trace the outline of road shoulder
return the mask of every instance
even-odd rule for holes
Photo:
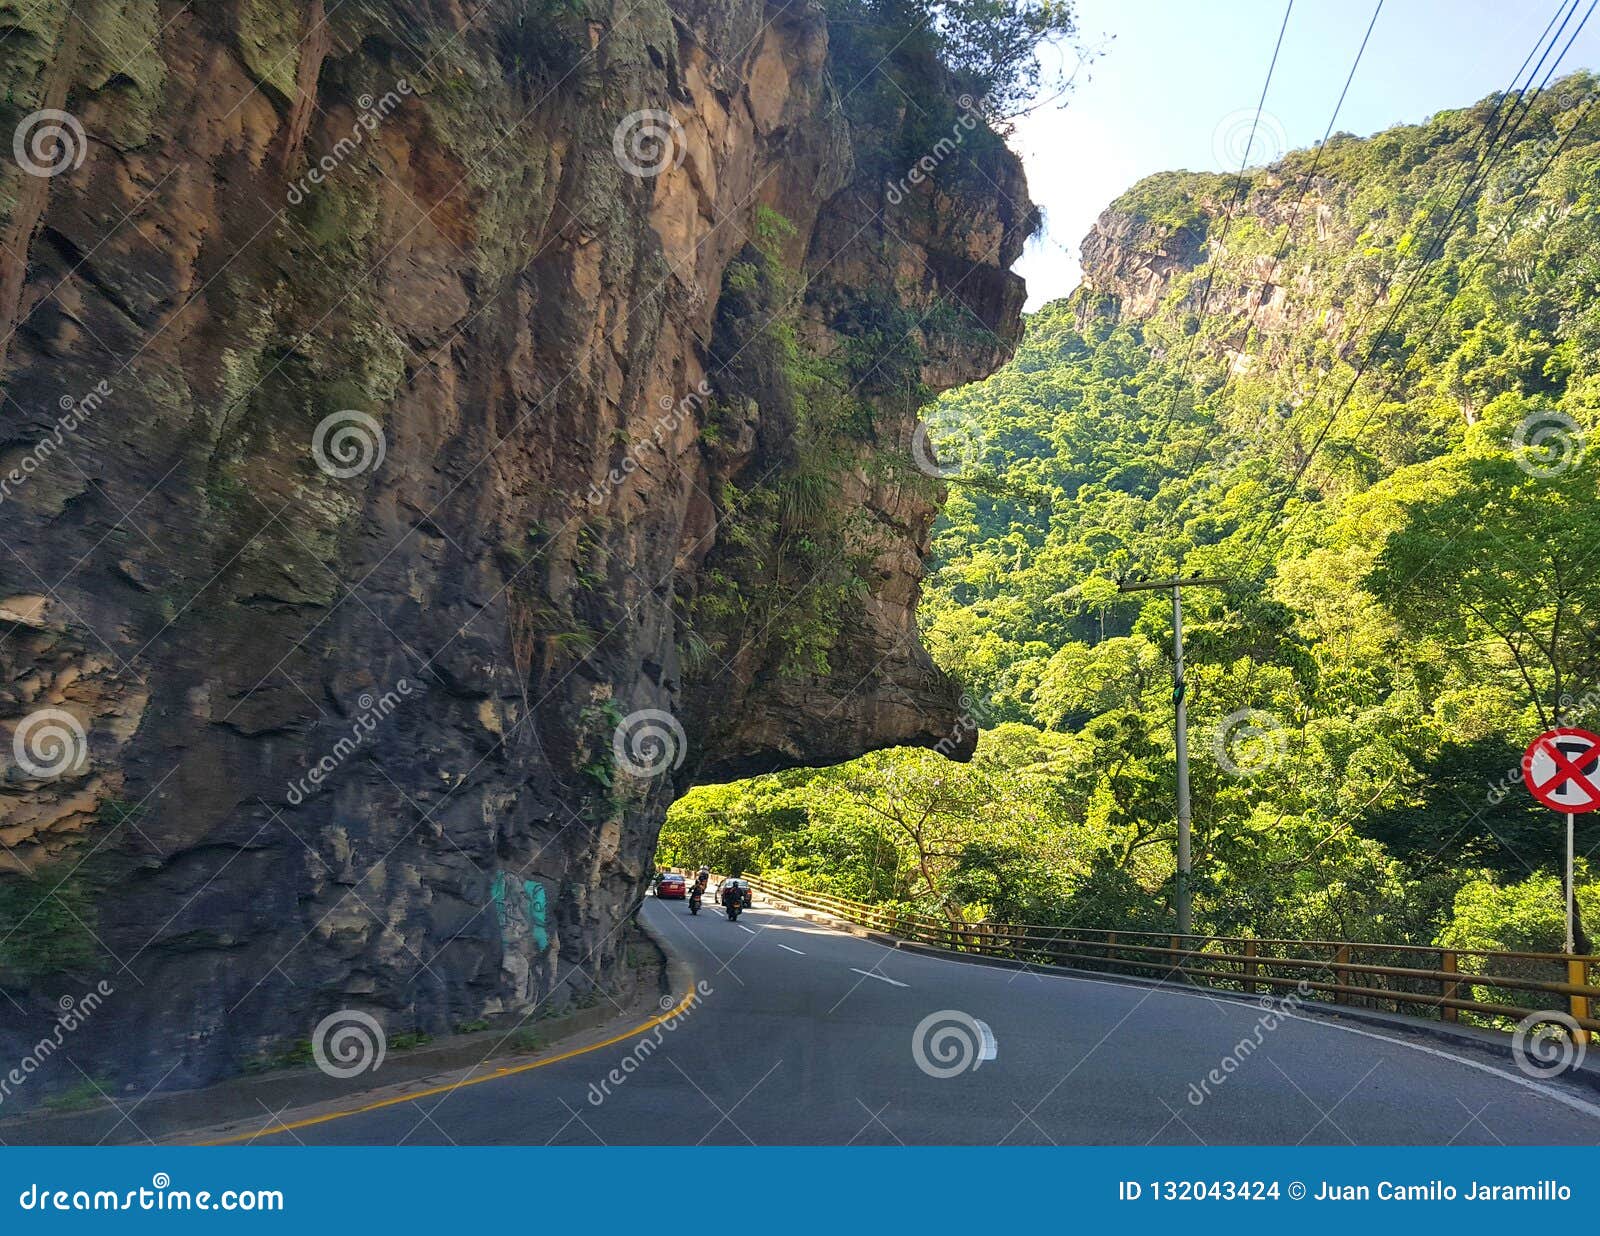
[[[443,1037],[422,1048],[388,1054],[383,1063],[384,1086],[372,1086],[370,1077],[334,1079],[311,1067],[234,1078],[206,1088],[122,1099],[76,1113],[35,1112],[0,1123],[0,1138],[11,1145],[178,1144],[240,1143],[370,1110],[526,1072],[629,1039],[668,1018],[693,993],[694,975],[688,961],[640,916],[636,920],[641,937],[658,954],[622,1002],[606,1000],[553,1017],[507,1016],[486,1030]]]

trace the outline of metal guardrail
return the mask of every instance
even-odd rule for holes
[[[1564,1012],[1586,1031],[1600,1031],[1600,1020],[1593,1016],[1600,989],[1593,981],[1598,959],[1570,954],[1447,949],[1435,946],[1160,933],[996,923],[956,924],[928,916],[793,888],[754,877],[744,877],[767,899],[814,910],[908,940],[954,951],[1101,971],[1183,979],[1220,989],[1259,994],[1287,988],[1339,1004],[1377,1008],[1455,1022],[1463,1011],[1488,1020],[1515,1023],[1538,1013]]]

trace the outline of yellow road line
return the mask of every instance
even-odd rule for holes
[[[196,1144],[204,1146],[217,1146],[249,1141],[354,1116],[427,1097],[438,1095],[545,1067],[623,1042],[647,1031],[678,1015],[696,999],[697,991],[692,986],[690,991],[671,1009],[625,1032],[599,1042],[510,1068],[501,1068],[489,1074],[380,1100],[355,1107],[287,1123],[279,1123],[269,1128]]]

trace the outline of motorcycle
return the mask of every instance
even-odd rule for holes
[[[725,905],[727,917],[729,921],[736,921],[742,908],[742,899],[737,896],[733,896]]]
[[[691,889],[688,900],[689,910],[692,915],[698,915],[702,902],[702,892],[697,889]]]

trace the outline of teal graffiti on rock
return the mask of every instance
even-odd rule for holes
[[[550,944],[546,928],[547,900],[546,890],[542,884],[533,880],[526,880],[524,884],[524,890],[527,901],[528,919],[532,929],[535,946],[541,952],[546,950]]]
[[[530,879],[522,881],[522,904],[516,909],[521,911],[516,914],[507,901],[508,878],[504,870],[496,872],[491,887],[491,896],[503,943],[515,915],[526,926],[537,951],[544,952],[549,946],[549,936],[547,928],[547,892],[539,881]]]

